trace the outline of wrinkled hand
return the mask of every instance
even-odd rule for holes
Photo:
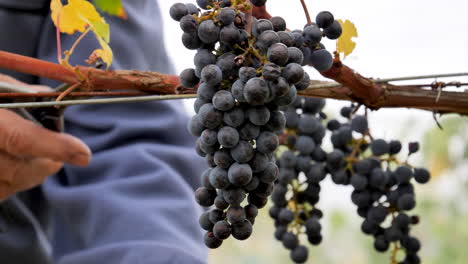
[[[76,138],[66,134],[53,132],[37,125],[30,121],[24,119],[13,112],[0,108],[0,201],[18,192],[26,190],[41,184],[47,177],[59,171],[66,162],[78,166],[85,166],[89,163],[91,156],[91,151],[83,142]],[[51,90],[47,86],[29,85],[20,82],[8,76],[0,74],[0,82],[6,82],[23,85],[38,90]]]

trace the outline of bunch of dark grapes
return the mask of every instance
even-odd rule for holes
[[[353,107],[343,107],[340,114],[348,120],[344,124],[334,120],[329,121],[327,125],[332,132],[331,139],[334,149],[327,157],[327,169],[331,174],[332,179],[336,184],[351,185],[354,190],[351,197],[353,203],[358,207],[357,212],[364,220],[361,226],[361,231],[374,237],[374,248],[380,252],[386,252],[391,248],[394,263],[397,250],[402,250],[406,253],[405,258],[399,262],[404,264],[421,263],[417,252],[421,249],[419,240],[410,234],[410,228],[419,222],[418,216],[409,215],[409,211],[416,207],[416,202],[413,182],[424,184],[430,180],[430,174],[425,168],[414,168],[406,161],[402,162],[395,156],[402,150],[402,144],[398,140],[389,141],[373,138],[370,133],[366,116],[360,115],[352,115]],[[408,156],[418,151],[419,147],[418,143],[409,143]]]
[[[304,235],[312,245],[318,245],[322,240],[320,219],[323,213],[315,207],[319,200],[320,183],[326,176],[325,160],[327,156],[321,145],[326,130],[322,119],[325,115],[321,112],[326,103],[323,99],[307,98],[298,97],[293,104],[283,109],[287,118],[287,130],[281,137],[282,145],[287,147],[278,160],[280,171],[278,180],[271,198],[274,204],[270,209],[269,214],[275,221],[275,237],[282,243],[285,248],[290,250],[290,257],[296,263],[305,263],[308,257],[308,248],[300,244],[300,238]]]
[[[200,226],[206,230],[205,243],[209,248],[218,248],[231,234],[235,239],[243,240],[249,237],[259,209],[266,205],[269,195],[273,192],[274,182],[278,176],[278,168],[275,162],[274,154],[279,144],[278,136],[284,130],[286,119],[279,107],[288,105],[295,101],[297,90],[305,89],[309,84],[310,79],[301,66],[312,63],[318,70],[326,70],[332,66],[332,57],[320,44],[322,33],[317,26],[308,26],[304,31],[286,32],[286,22],[280,16],[269,19],[253,20],[252,29],[247,29],[246,15],[242,11],[251,8],[245,0],[228,1],[196,0],[200,8],[190,4],[175,3],[170,10],[170,16],[179,23],[183,31],[182,42],[186,48],[197,50],[194,60],[195,68],[184,70],[180,75],[181,84],[187,88],[197,87],[197,99],[194,106],[196,114],[191,120],[188,126],[191,133],[199,138],[196,143],[196,149],[199,155],[205,157],[210,167],[202,175],[203,186],[196,190],[195,198],[200,205],[213,208],[200,216]],[[313,27],[320,31],[320,37],[315,36],[316,32],[308,31],[309,27]],[[251,1],[256,5],[263,4],[267,1]],[[317,52],[328,56],[321,55],[311,56]]]

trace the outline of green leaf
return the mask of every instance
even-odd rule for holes
[[[126,19],[127,15],[123,7],[122,0],[93,0],[93,3],[94,1],[96,7],[100,9],[101,11],[109,13],[109,14],[117,16],[121,18]]]

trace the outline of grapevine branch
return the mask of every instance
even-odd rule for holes
[[[299,92],[300,95],[307,96],[352,101],[361,103],[372,109],[376,109],[388,107],[401,107],[414,108],[445,113],[456,113],[468,115],[468,92],[436,91],[412,85],[394,85],[364,77],[342,63],[336,58],[335,63],[331,69],[321,74],[326,77],[330,78],[343,85],[338,87],[328,82],[312,81],[310,88]],[[80,83],[82,87],[81,92],[88,92],[90,96],[94,92],[102,92],[98,95],[103,95],[107,92],[126,90],[162,95],[179,94],[181,89],[177,76],[170,75],[154,72],[130,71],[109,71],[101,70],[90,67],[76,67],[76,71],[88,79],[80,80],[75,72],[61,65],[11,53],[0,51],[0,68],[7,69],[52,79],[70,84]],[[76,93],[77,97],[85,94]],[[4,95],[11,98],[16,96]],[[322,88],[316,86],[322,84]]]

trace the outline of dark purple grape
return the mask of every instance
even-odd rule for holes
[[[316,24],[321,28],[326,28],[332,25],[334,21],[334,17],[332,13],[328,11],[320,11],[316,17]]]

